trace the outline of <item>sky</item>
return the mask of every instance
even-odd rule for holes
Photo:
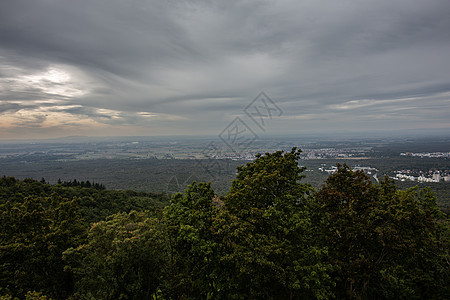
[[[220,135],[237,120],[257,134],[302,134],[404,130],[450,131],[450,0],[413,0],[341,1],[331,0],[229,1],[76,0],[0,0],[0,139],[39,139],[72,136],[149,136],[172,135]]]

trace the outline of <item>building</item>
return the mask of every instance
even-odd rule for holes
[[[440,172],[435,172],[432,177],[433,181],[436,182],[440,182],[441,178],[440,174],[438,173]]]

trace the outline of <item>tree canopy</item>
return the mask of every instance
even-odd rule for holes
[[[129,191],[110,191],[80,183],[50,185],[44,181],[22,180],[5,177],[0,179],[0,297],[26,299],[51,297],[55,299],[252,299],[442,299],[450,298],[449,277],[449,219],[436,205],[436,196],[428,189],[399,190],[388,178],[374,184],[362,171],[354,171],[346,165],[339,166],[318,191],[303,182],[303,168],[299,167],[300,151],[295,148],[287,152],[280,151],[257,156],[254,161],[240,167],[228,193],[224,196],[217,196],[210,183],[192,182],[183,193],[175,194],[164,208],[163,196],[143,194]]]

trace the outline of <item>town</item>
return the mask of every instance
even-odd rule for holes
[[[450,170],[430,170],[426,172],[418,171],[415,172],[410,170],[401,170],[395,172],[395,176],[391,177],[392,179],[402,181],[428,182],[435,182],[437,183],[442,182],[450,182]]]

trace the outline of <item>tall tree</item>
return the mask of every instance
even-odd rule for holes
[[[217,263],[219,248],[214,231],[218,208],[214,205],[215,193],[211,187],[210,183],[198,183],[194,182],[182,193],[178,193],[172,198],[171,203],[164,211],[164,220],[166,228],[169,261],[166,269],[164,291],[167,297],[174,298],[183,298],[195,299],[212,297],[216,298],[217,288],[216,279]]]
[[[387,179],[376,185],[361,171],[352,171],[347,165],[339,166],[337,172],[329,177],[317,195],[319,206],[319,213],[322,223],[322,242],[329,247],[330,261],[336,268],[333,276],[336,280],[336,296],[342,298],[439,298],[449,291],[444,282],[448,275],[448,269],[445,265],[445,254],[443,247],[446,222],[436,203],[436,198],[430,191],[413,189],[406,191],[398,191],[394,183]]]
[[[314,243],[312,223],[310,217],[308,195],[312,193],[311,185],[300,183],[303,169],[298,166],[301,151],[294,148],[289,153],[280,151],[257,156],[254,162],[238,168],[237,178],[232,184],[230,191],[225,198],[225,207],[229,213],[224,224],[224,229],[227,233],[224,238],[225,244],[229,246],[229,254],[223,259],[229,263],[231,271],[228,275],[230,293],[246,298],[327,298],[331,296],[330,292],[332,281],[327,274],[329,266],[323,263],[327,249],[317,247]]]

